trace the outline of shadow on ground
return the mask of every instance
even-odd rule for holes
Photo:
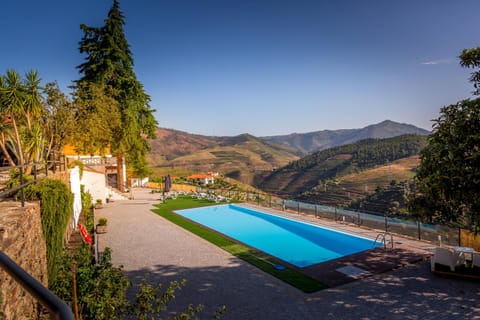
[[[152,284],[167,284],[171,281],[179,281],[184,278],[188,280],[187,286],[178,292],[176,299],[170,306],[169,311],[183,310],[188,304],[205,304],[205,311],[199,319],[211,319],[217,307],[224,305],[228,308],[224,319],[437,319],[480,319],[480,284],[458,279],[443,279],[431,274],[427,262],[409,266],[391,273],[374,276],[345,285],[311,294],[304,294],[293,288],[285,291],[283,286],[278,286],[276,280],[256,272],[243,274],[242,268],[230,267],[184,268],[172,265],[157,265],[151,268],[125,272],[135,285],[139,283],[147,273]]]

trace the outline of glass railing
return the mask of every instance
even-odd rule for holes
[[[313,215],[317,217],[340,221],[374,229],[395,233],[420,240],[424,240],[434,242],[441,242],[448,245],[456,246],[460,245],[460,234],[459,229],[440,225],[422,223],[414,218],[410,220],[391,217],[387,215],[375,214],[322,205],[290,200],[285,200],[268,194],[250,191],[240,191],[203,189],[203,191],[218,194],[235,200],[248,202],[254,204],[279,210],[287,210],[292,213]]]

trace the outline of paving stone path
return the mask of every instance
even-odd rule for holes
[[[112,257],[114,265],[123,265],[124,271],[134,283],[139,283],[146,273],[150,274],[150,282],[165,283],[175,280],[188,279],[188,284],[178,294],[170,310],[179,310],[190,303],[206,305],[200,319],[212,319],[215,308],[226,304],[227,311],[223,319],[372,319],[480,319],[480,282],[438,278],[430,273],[428,263],[422,263],[360,280],[341,286],[310,294],[306,294],[238,259],[209,243],[156,215],[151,210],[159,197],[145,189],[133,189],[133,200],[116,201],[97,211],[97,216],[108,217],[108,233],[99,236],[100,249],[109,246],[113,251]]]

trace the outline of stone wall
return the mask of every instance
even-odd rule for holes
[[[0,249],[14,261],[35,278],[46,286],[48,285],[47,272],[46,251],[46,247],[41,225],[40,207],[38,202],[26,203],[23,209],[20,202],[0,202]],[[7,273],[0,268],[0,292],[2,303],[0,307],[0,318],[11,319],[32,319],[36,318],[38,304],[36,300],[10,277]]]

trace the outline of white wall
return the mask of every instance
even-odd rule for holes
[[[105,174],[88,170],[84,170],[83,175],[81,179],[81,184],[85,185],[85,192],[89,192],[91,194],[93,203],[96,203],[96,199],[101,199],[104,204],[108,195],[106,188],[106,183]]]

